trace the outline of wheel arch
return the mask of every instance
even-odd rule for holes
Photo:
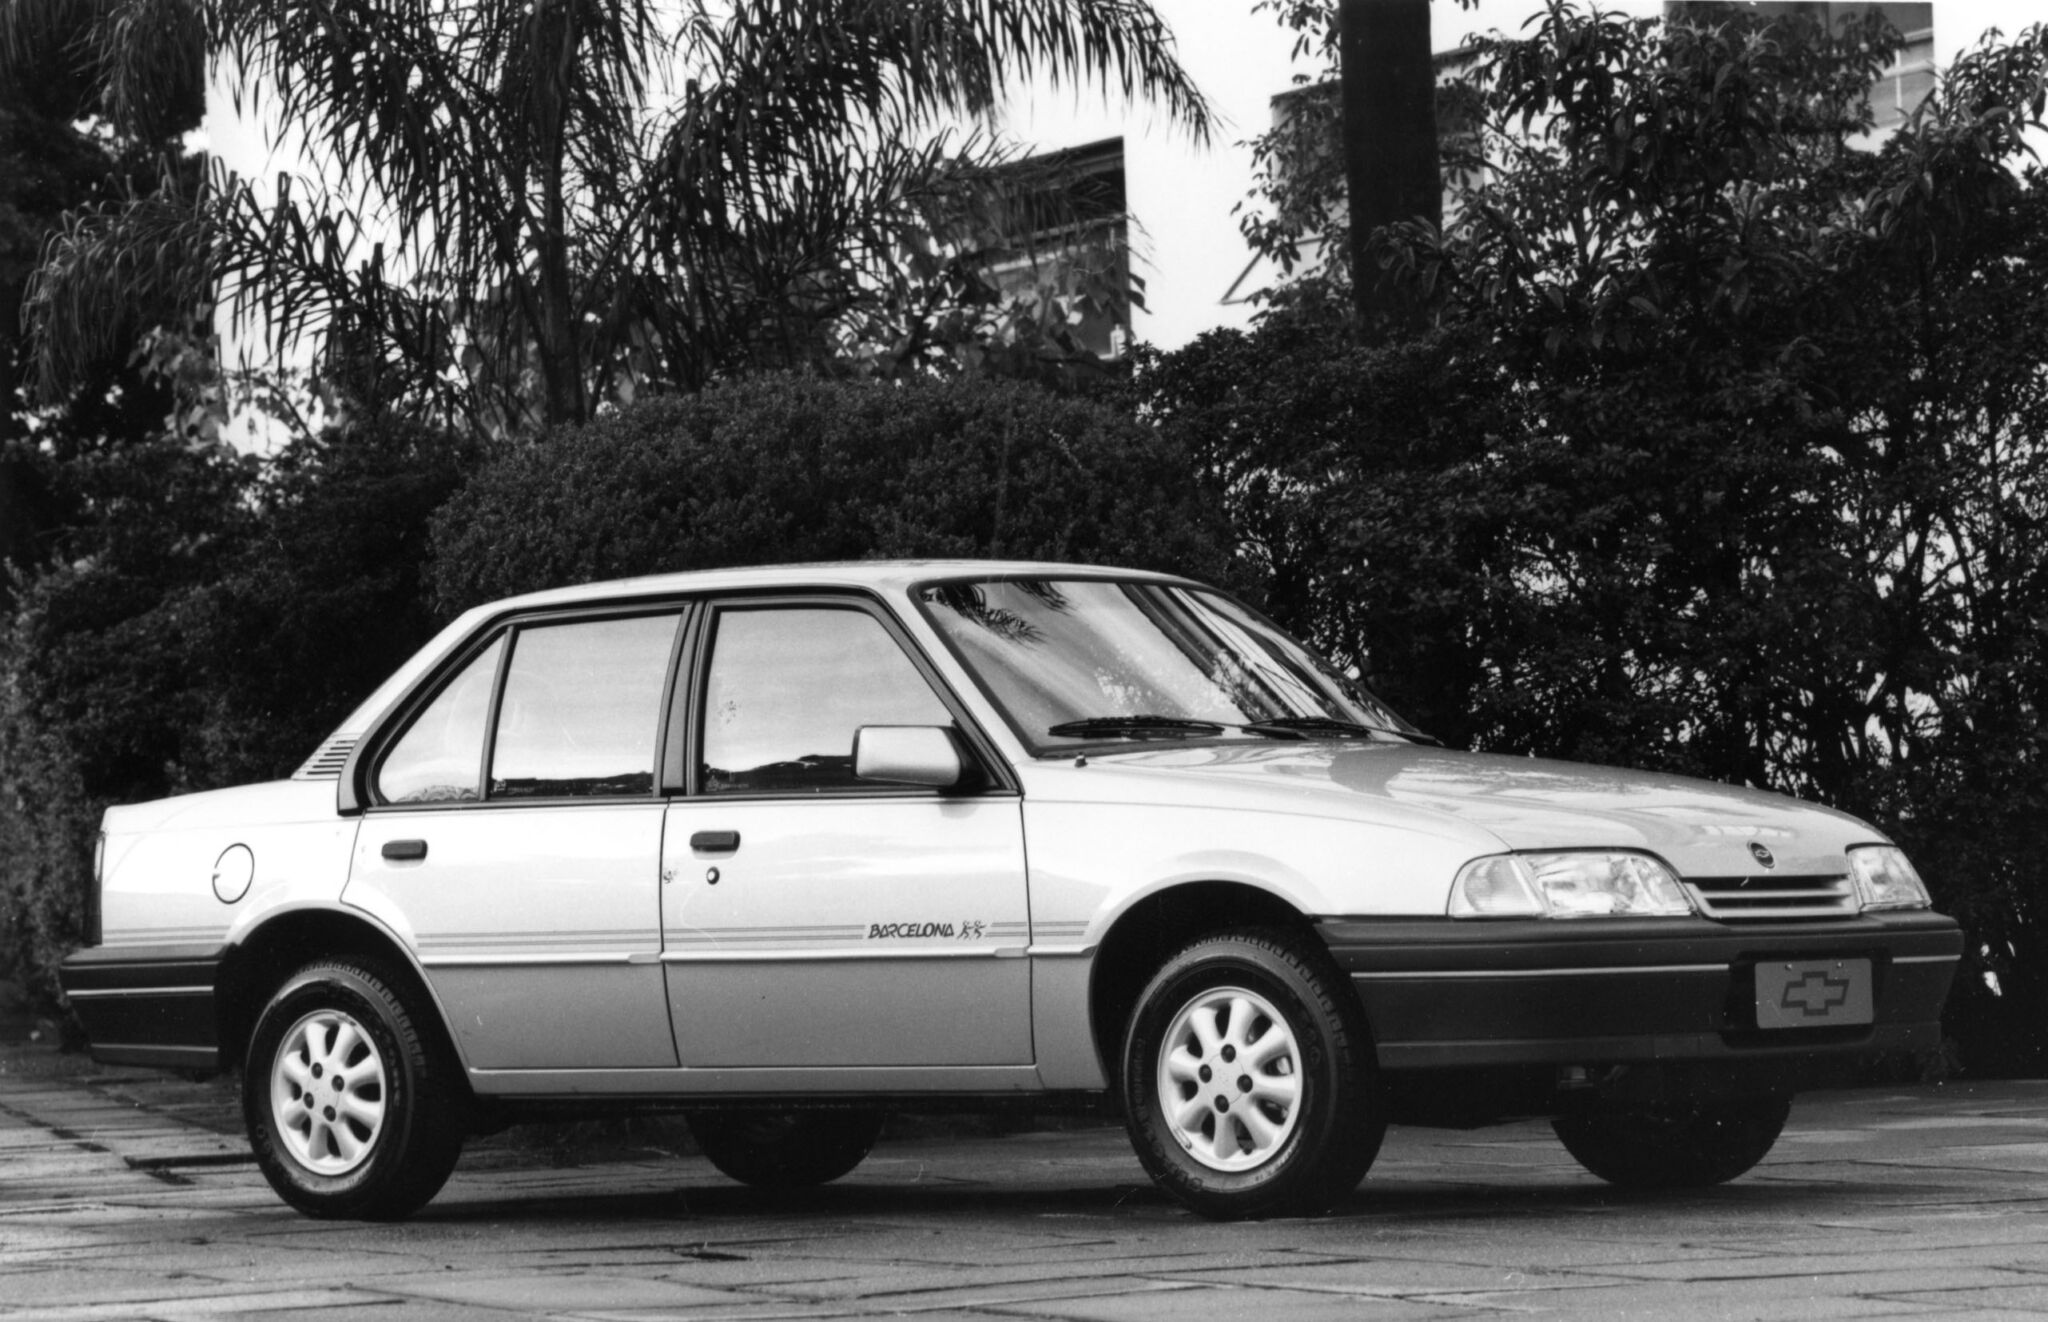
[[[1119,1092],[1120,1064],[1124,1033],[1139,996],[1155,973],[1174,952],[1203,935],[1244,927],[1280,928],[1315,940],[1313,921],[1286,898],[1243,880],[1182,881],[1143,896],[1117,917],[1105,933],[1093,956],[1089,985],[1089,1020],[1096,1056],[1112,1092]]]
[[[357,912],[321,907],[290,909],[269,917],[243,935],[224,957],[216,984],[217,1039],[223,1067],[238,1068],[246,1055],[255,1024],[273,993],[298,969],[315,960],[354,957],[370,959],[405,979],[417,1003],[431,1008],[432,1023],[421,1028],[438,1036],[450,1060],[463,1060],[448,1029],[445,1010],[409,949],[378,922]]]

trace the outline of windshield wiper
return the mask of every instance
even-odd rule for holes
[[[1338,718],[1318,716],[1288,716],[1248,723],[1240,728],[1250,733],[1300,737],[1327,736],[1369,738],[1379,735],[1390,735],[1416,742],[1440,745],[1440,741],[1421,733],[1368,725]]]
[[[1121,736],[1142,738],[1151,735],[1180,736],[1221,735],[1226,727],[1219,723],[1147,714],[1090,717],[1064,722],[1048,727],[1047,734],[1058,737]]]

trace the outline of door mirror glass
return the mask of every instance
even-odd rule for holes
[[[959,785],[965,768],[949,731],[940,727],[865,726],[856,733],[854,745],[854,773],[859,780],[947,789]]]

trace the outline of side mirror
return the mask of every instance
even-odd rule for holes
[[[964,776],[965,765],[948,729],[939,726],[863,726],[856,733],[854,741],[854,775],[862,780],[945,789],[957,788]]]

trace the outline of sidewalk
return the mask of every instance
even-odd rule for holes
[[[725,1182],[700,1161],[625,1142],[557,1166],[544,1148],[493,1145],[467,1155],[446,1192],[413,1221],[397,1226],[310,1222],[278,1204],[247,1158],[230,1088],[132,1070],[87,1070],[47,1054],[0,1054],[0,1318],[356,1317],[380,1319],[944,1317],[1129,1320],[1450,1318],[1540,1313],[1577,1317],[1774,1318],[2048,1314],[2048,1083],[1987,1083],[1802,1097],[1784,1140],[1756,1173],[1725,1187],[1686,1195],[1624,1195],[1581,1173],[1540,1122],[1465,1132],[1397,1130],[1359,1194],[1330,1217],[1221,1226],[1190,1217],[1151,1189],[1114,1128],[983,1138],[890,1138],[845,1182],[796,1197],[773,1198]]]

